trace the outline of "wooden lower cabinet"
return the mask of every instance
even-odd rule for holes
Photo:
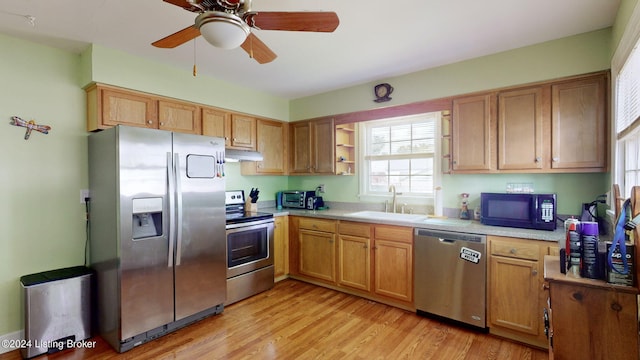
[[[335,220],[300,218],[299,223],[298,241],[299,255],[299,273],[306,276],[331,283],[336,283],[336,267]]]
[[[560,360],[571,359],[639,359],[638,318],[638,290],[633,287],[612,285],[600,280],[584,279],[575,279],[559,272],[559,258],[550,256],[545,258],[545,277],[549,285],[550,322],[549,327],[550,359]]]
[[[353,222],[346,222],[340,221],[339,225],[338,244],[338,285],[364,291],[369,292],[371,288],[371,238],[370,236],[371,228],[370,224]]]
[[[288,216],[276,216],[274,219],[274,234],[273,238],[274,244],[274,277],[276,281],[282,280],[288,276],[289,272],[289,255],[288,232]]]
[[[413,228],[405,227],[381,225],[376,225],[374,231],[375,235],[374,240],[374,292],[377,294],[410,303],[413,303]]]
[[[492,334],[547,349],[548,345],[544,329],[543,313],[546,306],[547,292],[544,288],[543,265],[543,257],[558,246],[551,242],[506,237],[488,236],[488,251],[487,292],[488,303],[487,312],[488,326]]]
[[[413,302],[413,228],[407,227],[354,222],[301,217],[290,217],[290,272],[293,277],[395,306],[413,311],[415,308]],[[329,227],[338,225],[334,232],[327,231]],[[337,243],[332,243],[332,239],[337,239]]]

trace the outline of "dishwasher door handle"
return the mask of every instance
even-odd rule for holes
[[[457,241],[456,240],[441,238],[439,238],[439,242],[442,243],[453,244]]]

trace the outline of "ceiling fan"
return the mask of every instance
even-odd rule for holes
[[[251,32],[251,28],[261,30],[304,31],[309,32],[333,32],[339,24],[339,20],[335,12],[276,12],[272,11],[258,12],[251,11],[251,0],[163,0],[167,2],[192,12],[199,13],[193,25],[152,43],[153,46],[163,48],[174,48],[201,35],[214,46],[227,49],[233,49],[239,46],[260,64],[271,62],[276,58],[276,54],[255,35]]]

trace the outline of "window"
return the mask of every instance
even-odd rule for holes
[[[636,44],[625,61],[616,77],[615,92],[615,106],[617,142],[616,166],[617,170],[615,182],[620,185],[622,197],[629,197],[632,186],[640,185],[640,52]]]
[[[439,166],[440,162],[433,159],[439,159],[439,134],[440,112],[430,113],[361,123],[361,141],[363,145],[361,153],[361,197],[388,196],[391,184],[408,200],[413,199],[421,199],[424,204],[424,198],[433,198],[433,189],[439,181]]]

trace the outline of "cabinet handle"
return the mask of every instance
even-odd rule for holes
[[[225,141],[229,140],[229,138],[225,136],[224,139]]]
[[[557,157],[553,157],[552,161],[553,159],[553,162],[558,162],[559,160],[559,158]]]
[[[330,243],[334,243],[334,240],[330,239],[329,242]]]
[[[367,249],[368,247],[365,243],[363,246],[364,249]]]
[[[237,138],[233,138],[232,141],[235,141],[233,142],[237,141]]]
[[[533,269],[532,271],[532,275],[535,276],[537,276],[538,272],[538,271],[537,269]]]
[[[540,157],[536,157],[535,160],[536,164],[537,163],[541,161],[541,158]]]
[[[542,290],[548,290],[550,288],[549,284],[545,282],[545,283],[542,284]]]
[[[164,123],[162,122],[160,122],[160,126],[164,126]]]
[[[514,248],[513,247],[510,251],[510,253],[515,255],[517,252],[518,251]]]
[[[152,120],[148,120],[147,123],[151,125],[152,123],[153,125],[153,121]]]

